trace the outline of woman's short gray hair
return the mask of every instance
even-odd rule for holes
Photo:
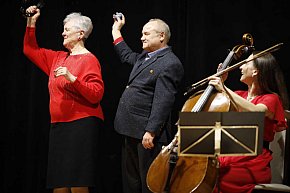
[[[81,14],[82,13],[74,12],[69,14],[68,14],[63,21],[64,26],[67,22],[68,22],[72,20],[74,21],[74,27],[75,27],[84,31],[84,35],[85,39],[87,39],[91,33],[93,28],[93,26],[92,22],[90,18]]]

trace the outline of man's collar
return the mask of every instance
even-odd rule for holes
[[[159,49],[152,52],[148,52],[147,54],[149,58],[150,58],[163,50],[169,47],[170,46],[166,46],[164,47],[163,47]]]

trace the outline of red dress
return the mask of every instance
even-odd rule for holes
[[[219,187],[219,193],[251,193],[254,188],[256,184],[265,183],[271,183],[271,173],[270,162],[272,159],[271,151],[267,148],[263,148],[262,154],[255,156],[229,156],[219,157],[220,165],[220,170],[218,183]],[[276,94],[266,94],[259,96],[255,97],[251,102],[255,104],[261,103],[267,106],[268,110],[274,113],[274,119],[265,118],[264,127],[264,141],[271,142],[274,138],[275,132],[281,131],[287,128],[286,121],[284,115],[284,110],[282,106],[282,102]],[[248,96],[248,91],[236,91],[236,93],[244,98]],[[218,193],[217,185],[213,193]]]

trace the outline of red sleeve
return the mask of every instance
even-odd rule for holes
[[[104,83],[102,79],[101,68],[99,61],[96,57],[88,57],[87,59],[83,58],[85,65],[83,65],[82,71],[83,72],[79,73],[83,75],[78,76],[73,85],[78,91],[81,95],[93,104],[95,104],[99,103],[102,99],[104,92]]]
[[[262,95],[258,101],[258,103],[261,103],[267,106],[268,110],[274,114],[274,119],[276,123],[275,131],[281,131],[286,129],[287,127],[287,123],[285,117],[284,110],[282,105],[282,101],[280,99],[278,95],[274,94],[265,94],[267,95]]]
[[[116,39],[113,43],[113,45],[115,45],[119,43],[124,40],[123,37],[120,37]]]
[[[49,74],[54,57],[57,55],[57,52],[52,50],[41,48],[38,45],[36,38],[35,32],[35,28],[31,27],[27,27],[26,30],[24,38],[23,47],[23,52],[27,58],[33,62],[36,65],[44,72],[48,75],[50,75]]]

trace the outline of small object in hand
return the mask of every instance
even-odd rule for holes
[[[122,15],[124,15],[120,12],[116,12],[116,14],[113,14],[113,18],[117,20],[118,17],[121,21],[122,19]]]
[[[20,11],[25,18],[27,17],[31,17],[37,12],[31,13],[26,13],[27,6],[26,8],[22,6],[20,7]],[[40,9],[44,7],[44,3],[45,2],[41,1],[36,5],[38,9]],[[26,2],[25,0],[24,2]]]

